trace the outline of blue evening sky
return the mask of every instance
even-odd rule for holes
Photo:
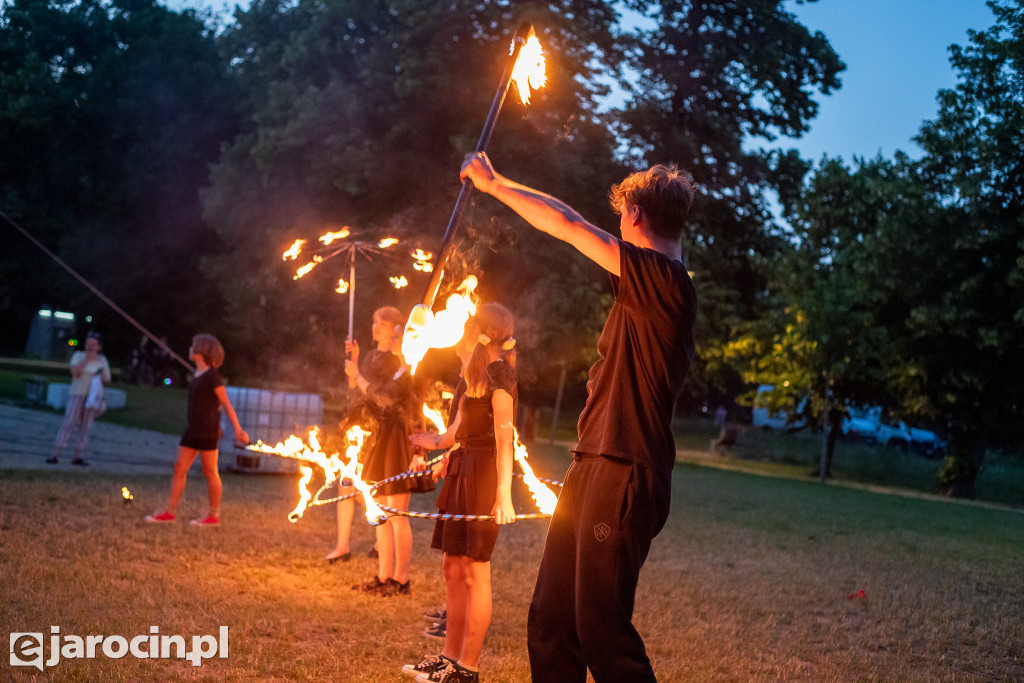
[[[842,157],[849,163],[854,155],[870,158],[878,154],[890,158],[898,148],[917,158],[922,151],[911,141],[924,120],[935,118],[937,91],[955,86],[957,78],[948,61],[950,43],[967,44],[967,29],[984,30],[993,23],[993,16],[983,0],[823,0],[799,4],[794,0],[788,0],[787,5],[810,30],[823,32],[848,68],[841,74],[842,88],[828,97],[819,96],[819,114],[808,133],[791,143],[804,157],[816,162],[824,155]],[[225,0],[165,0],[174,9],[210,7],[229,15],[236,2]],[[249,0],[240,0],[237,4],[247,5]]]

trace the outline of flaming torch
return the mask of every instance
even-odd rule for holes
[[[546,80],[542,50],[532,25],[525,23],[519,27],[513,39],[509,58],[503,73],[476,147],[476,152],[484,152],[492,134],[511,82],[515,81],[523,105],[528,104],[531,88],[536,89],[543,86]],[[422,302],[414,307],[406,327],[407,334],[414,323],[429,317],[442,279],[445,267],[454,249],[457,228],[468,202],[473,185],[467,178],[463,183],[444,235],[437,261],[432,267],[432,275]],[[410,365],[415,366],[414,362],[405,356]]]
[[[475,150],[479,153],[485,151],[494,129],[497,119],[506,97],[510,83],[515,79],[523,105],[528,104],[530,89],[542,87],[546,81],[542,51],[531,24],[521,24],[513,39],[509,60],[502,76]],[[439,255],[422,303],[429,308],[433,305],[446,264],[454,248],[454,237],[472,190],[472,182],[467,179],[463,183],[452,215],[445,232]]]

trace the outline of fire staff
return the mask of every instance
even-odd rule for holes
[[[652,541],[667,520],[675,447],[670,427],[673,410],[695,351],[696,291],[681,258],[681,240],[694,194],[691,177],[677,169],[660,165],[629,176],[611,190],[612,207],[620,216],[621,239],[594,226],[562,201],[499,175],[484,152],[467,156],[460,175],[511,208],[534,227],[568,243],[609,272],[615,300],[598,342],[599,360],[590,368],[587,402],[578,422],[579,441],[549,528],[528,619],[528,645],[533,682],[584,683],[588,667],[597,683],[656,680],[642,639],[631,622],[637,582]]]

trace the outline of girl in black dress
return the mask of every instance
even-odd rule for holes
[[[206,517],[194,519],[189,524],[196,526],[219,526],[222,487],[217,464],[220,429],[220,411],[222,407],[233,426],[236,439],[239,443],[249,444],[248,434],[242,429],[229,399],[218,369],[224,361],[224,349],[218,340],[210,334],[197,334],[193,339],[188,358],[197,365],[188,393],[188,427],[181,439],[172,479],[168,505],[165,509],[146,516],[145,521],[154,523],[175,521],[179,501],[185,488],[188,471],[197,454],[201,459],[203,472],[207,482],[210,508]]]
[[[401,336],[405,319],[397,308],[383,307],[374,312],[372,334],[377,348],[366,353],[360,364],[358,344],[354,341],[346,344],[349,355],[345,368],[346,374],[362,400],[361,408],[363,426],[371,432],[371,445],[365,456],[359,455],[363,464],[362,479],[368,482],[377,482],[409,470],[426,468],[420,453],[414,453],[409,441],[411,415],[413,410],[413,387],[409,371],[400,354]],[[353,587],[386,596],[410,593],[409,572],[412,548],[411,529],[408,516],[396,515],[376,527],[378,571],[371,581]],[[409,509],[410,493],[420,485],[422,478],[405,478],[376,489],[374,497],[386,506],[405,511]],[[341,544],[341,510],[339,506],[339,547]],[[349,511],[347,522],[350,527],[352,515]],[[348,546],[347,527],[344,542]]]
[[[516,521],[511,495],[516,388],[514,322],[511,313],[499,304],[489,303],[481,306],[475,317],[479,330],[476,347],[464,373],[467,388],[454,421],[444,434],[413,433],[412,444],[428,449],[451,448],[457,441],[461,446],[444,459],[435,474],[446,479],[438,500],[439,510],[450,514],[491,515],[495,519],[483,521],[436,520],[431,547],[442,550],[446,589],[447,623],[444,649],[441,655],[428,657],[418,665],[406,665],[404,672],[429,675],[434,671],[451,669],[434,675],[441,681],[477,681],[479,660],[492,612],[490,573],[490,561],[500,525]]]

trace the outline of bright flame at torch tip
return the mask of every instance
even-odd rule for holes
[[[383,249],[387,248],[395,244],[397,244],[399,240],[396,238],[390,237],[381,239],[377,244],[377,247]]]
[[[521,102],[525,105],[529,105],[531,89],[535,90],[546,85],[545,62],[541,46],[536,36],[532,32],[521,50],[513,68],[512,79],[515,83]]]
[[[414,307],[407,322],[402,342],[402,354],[410,368],[410,374],[415,374],[416,367],[430,348],[447,348],[455,345],[463,336],[466,322],[476,311],[476,301],[475,290],[479,280],[470,274],[459,286],[458,291],[447,299],[445,309],[435,315],[430,308],[422,304]]]

